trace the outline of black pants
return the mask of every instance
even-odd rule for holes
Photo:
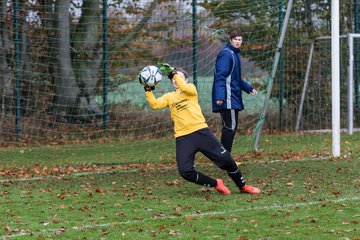
[[[228,109],[220,111],[220,112],[223,128],[222,127],[221,142],[223,146],[224,146],[227,151],[231,152],[232,150],[233,142],[237,127],[238,123],[238,110]]]
[[[212,187],[216,186],[216,180],[197,171],[196,171],[194,166],[195,156],[197,152],[201,152],[217,166],[221,169],[226,170],[228,174],[240,189],[245,183],[241,174],[241,173],[231,155],[222,145],[216,137],[210,130],[209,128],[204,128],[190,134],[176,138],[176,158],[179,174],[185,179],[191,182],[201,185]]]

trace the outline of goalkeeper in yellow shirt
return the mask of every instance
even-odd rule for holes
[[[257,194],[261,192],[258,188],[246,184],[241,173],[231,155],[224,147],[208,127],[198,102],[198,96],[196,86],[188,82],[188,75],[183,69],[171,67],[169,64],[160,64],[161,71],[167,73],[176,91],[167,93],[158,98],[155,97],[152,91],[155,87],[144,86],[146,98],[153,110],[168,108],[170,109],[171,118],[174,123],[174,134],[176,142],[176,159],[178,170],[182,178],[196,184],[214,188],[219,192],[226,195],[231,194],[231,191],[226,187],[221,179],[214,179],[196,170],[194,166],[195,156],[197,152],[201,152],[217,166],[221,169],[225,170],[241,192],[253,194]]]

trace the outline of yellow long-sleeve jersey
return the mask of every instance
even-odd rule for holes
[[[208,126],[202,113],[201,108],[198,102],[198,96],[197,91],[195,85],[187,83],[177,74],[175,73],[174,78],[178,87],[179,87],[176,91],[164,94],[162,97],[156,98],[151,91],[145,92],[147,101],[148,101],[152,109],[162,109],[168,107],[170,110],[171,118],[174,123],[174,134],[175,138],[189,134],[201,129],[208,127]]]

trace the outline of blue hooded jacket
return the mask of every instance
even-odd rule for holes
[[[234,48],[229,42],[221,52],[218,55],[216,60],[212,93],[212,112],[218,112],[222,110],[227,109],[244,110],[244,105],[242,99],[242,90],[249,94],[254,88],[248,83],[242,79],[241,74],[240,51],[241,50]],[[224,100],[223,104],[219,106],[216,103],[217,100]]]

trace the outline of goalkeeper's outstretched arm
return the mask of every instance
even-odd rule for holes
[[[176,84],[182,92],[183,92],[189,95],[197,95],[197,91],[195,85],[191,84],[188,84],[181,76],[180,72],[176,73],[178,74],[174,74],[173,79],[175,80]]]
[[[146,91],[145,93],[147,101],[148,101],[151,108],[155,110],[160,109],[162,109],[168,107],[168,105],[167,94],[164,95],[158,98],[155,97],[152,91]]]

